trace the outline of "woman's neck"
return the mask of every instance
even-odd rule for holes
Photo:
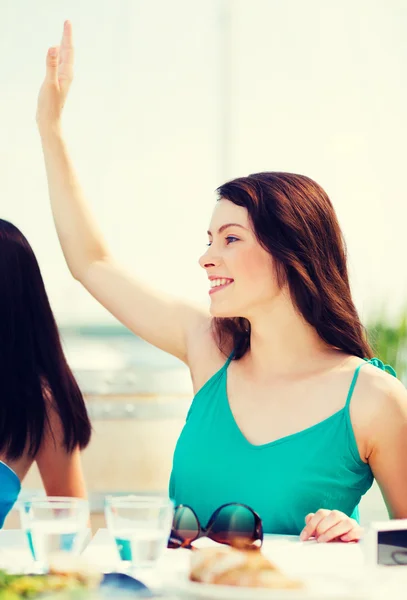
[[[259,309],[249,317],[251,328],[250,349],[244,360],[254,376],[261,378],[274,377],[287,377],[287,375],[305,373],[313,370],[316,366],[321,367],[325,364],[331,364],[334,356],[343,355],[340,351],[334,349],[322,340],[315,329],[309,324],[295,308],[290,298],[285,295],[281,294],[272,305],[264,309]]]

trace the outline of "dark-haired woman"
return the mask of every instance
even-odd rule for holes
[[[85,448],[90,439],[91,428],[83,398],[63,353],[58,331],[49,302],[36,258],[27,240],[15,226],[0,218],[0,370],[1,388],[0,411],[0,528],[20,493],[21,483],[34,461],[38,467],[46,493],[50,496],[62,496],[85,497],[86,493],[80,459],[80,449]]]
[[[58,235],[71,273],[102,304],[137,335],[184,361],[189,366],[196,394],[175,451],[169,492],[176,503],[192,506],[203,526],[220,505],[236,502],[248,505],[260,515],[266,532],[315,536],[320,541],[359,540],[358,503],[376,477],[392,517],[407,518],[407,394],[404,387],[372,353],[351,297],[344,245],[335,212],[324,190],[308,177],[285,173],[261,173],[238,179],[221,186],[209,229],[209,247],[199,262],[209,278],[211,300],[210,315],[184,302],[163,296],[131,277],[114,262],[90,214],[73,171],[61,133],[61,114],[72,78],[73,53],[71,25],[66,22],[60,49],[51,48],[47,57],[46,77],[40,92],[37,117],[46,164],[51,202]]]

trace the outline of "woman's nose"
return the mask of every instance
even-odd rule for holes
[[[199,259],[199,263],[202,268],[206,269],[212,267],[216,267],[219,263],[219,257],[215,256],[211,245],[207,250]]]

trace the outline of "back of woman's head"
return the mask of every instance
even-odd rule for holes
[[[0,219],[0,423],[0,453],[11,459],[20,457],[27,451],[33,458],[38,451],[49,423],[49,410],[55,410],[59,415],[64,436],[63,444],[68,452],[78,445],[83,449],[90,441],[91,427],[82,395],[64,356],[58,332],[35,255],[23,234],[13,224]]]
[[[324,190],[310,178],[297,174],[274,172],[264,172],[233,180],[218,188],[219,197],[246,208],[257,240],[273,256],[278,283],[281,287],[287,285],[294,305],[306,321],[315,328],[319,335],[326,343],[347,353],[361,357],[371,357],[372,353],[352,300],[347,269],[345,245],[333,206]],[[250,342],[250,326],[245,319],[214,319],[221,348],[224,338],[232,336],[236,358],[242,356],[248,349]]]

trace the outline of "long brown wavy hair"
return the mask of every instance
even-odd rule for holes
[[[263,172],[232,180],[216,189],[220,199],[226,199],[247,209],[253,229],[258,241],[273,257],[276,268],[277,281],[280,286],[288,284],[291,297],[296,307],[305,319],[326,343],[349,354],[363,358],[371,358],[373,354],[352,299],[348,276],[345,244],[334,209],[325,191],[314,180],[302,175],[279,172]],[[216,338],[220,349],[225,352],[232,341],[235,359],[241,358],[250,347],[250,323],[246,318],[213,318],[213,325]]]

